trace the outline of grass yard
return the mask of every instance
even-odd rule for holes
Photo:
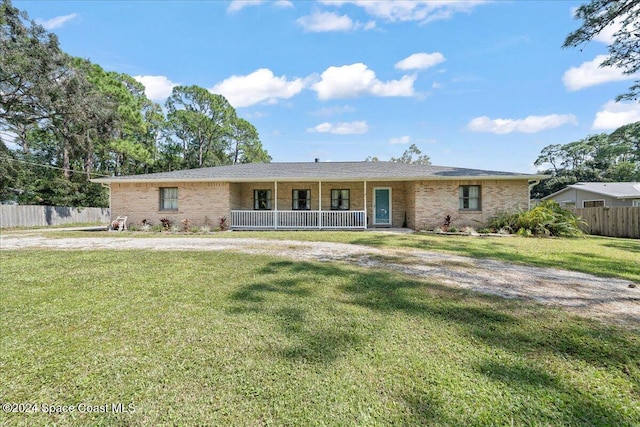
[[[251,237],[271,239],[283,239],[336,242],[357,244],[383,248],[407,248],[443,252],[478,258],[486,258],[542,267],[550,267],[577,271],[607,277],[616,277],[630,280],[640,283],[640,240],[589,236],[578,238],[526,238],[517,236],[507,237],[483,237],[442,235],[422,233],[404,234],[361,232],[242,232],[226,233],[215,235],[222,237]]]
[[[399,234],[368,232],[294,231],[268,231],[246,232],[239,232],[210,234],[211,238],[255,238],[281,240],[322,241],[357,244],[383,248],[404,248],[443,252],[478,258],[486,258],[542,267],[550,267],[578,271],[604,277],[617,277],[640,283],[640,240],[589,236],[578,238],[542,238],[453,236],[421,233],[411,234]],[[185,238],[190,235],[164,233],[105,233],[99,234],[111,237],[132,237],[147,238],[176,236]],[[97,233],[59,232],[49,232],[46,236],[69,237],[91,236],[95,237]],[[204,235],[191,235],[198,238]]]
[[[0,287],[0,401],[52,405],[87,405],[94,408],[121,403],[136,410],[128,413],[0,413],[0,425],[391,425],[478,426],[545,425],[640,426],[640,327],[618,327],[584,319],[531,303],[479,295],[388,272],[331,263],[293,262],[271,257],[214,252],[34,251],[0,252],[2,279]],[[373,245],[437,247],[478,256],[490,250],[461,239],[460,248],[437,237],[396,236],[392,239],[365,233],[345,233],[339,237]],[[490,240],[497,251],[507,252],[513,239]]]

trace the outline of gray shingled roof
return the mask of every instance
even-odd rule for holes
[[[640,183],[630,182],[592,182],[586,183],[580,182],[566,187],[566,188],[544,198],[546,199],[570,189],[577,189],[611,197],[619,199],[634,198],[640,198]]]
[[[347,181],[376,180],[399,181],[461,178],[478,179],[543,179],[549,176],[462,168],[387,162],[308,162],[304,163],[259,163],[241,164],[138,175],[94,179],[91,181],[101,183],[130,182],[217,182],[298,181],[334,180]]]

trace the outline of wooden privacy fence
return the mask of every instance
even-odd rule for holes
[[[110,210],[107,208],[86,208],[64,207],[29,205],[0,205],[0,228],[44,226],[49,226],[79,223],[101,223],[108,224],[110,221]]]
[[[617,237],[640,238],[640,207],[594,207],[590,208],[579,208],[573,209],[574,213],[579,216],[586,222],[585,231],[591,234],[606,236]]]

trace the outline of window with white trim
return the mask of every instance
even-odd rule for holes
[[[272,210],[272,193],[270,189],[266,189],[264,190],[254,190],[254,210]]]
[[[461,185],[459,188],[459,210],[476,211],[481,211],[481,187],[478,185]]]
[[[295,189],[292,192],[292,210],[310,210],[310,204],[311,203],[310,196],[310,190],[306,189],[303,190]]]
[[[350,210],[350,190],[346,189],[331,189],[331,210]]]
[[[162,187],[159,189],[160,199],[160,211],[178,211],[178,187]]]

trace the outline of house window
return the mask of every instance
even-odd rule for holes
[[[476,185],[464,185],[459,187],[459,210],[468,210],[477,211],[481,210],[481,191],[480,186]]]
[[[271,190],[254,190],[254,210],[272,210],[272,194]]]
[[[583,201],[583,208],[597,207],[601,207],[605,206],[605,201],[603,200],[587,200]]]
[[[160,210],[163,211],[169,210],[178,211],[178,187],[164,187],[160,189]]]
[[[632,202],[632,206],[635,207],[640,207],[640,199],[636,199],[638,200],[633,200]]]
[[[293,190],[292,195],[292,210],[310,210],[310,190]]]
[[[350,210],[350,190],[346,189],[342,190],[338,189],[339,190],[331,189],[331,210]]]

